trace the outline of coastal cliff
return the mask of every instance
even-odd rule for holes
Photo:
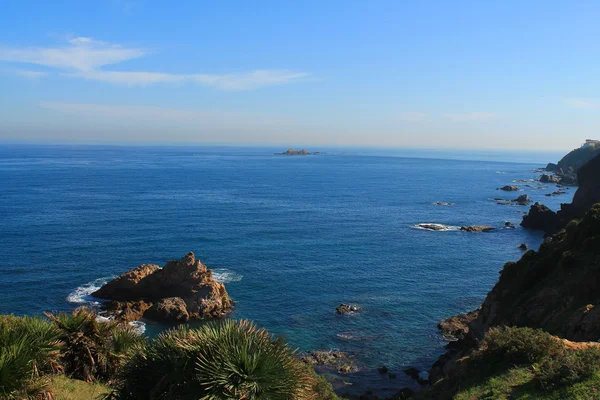
[[[421,398],[441,399],[452,398],[459,391],[470,385],[474,387],[501,374],[495,369],[482,373],[478,362],[492,354],[490,341],[510,347],[521,346],[523,352],[539,351],[546,363],[555,362],[557,371],[552,372],[560,376],[560,369],[576,368],[569,364],[574,357],[586,357],[591,355],[581,352],[590,347],[596,348],[600,332],[600,222],[600,204],[596,204],[579,220],[573,220],[561,231],[545,241],[537,251],[529,250],[518,262],[507,262],[500,274],[500,278],[479,309],[467,315],[449,318],[440,324],[440,330],[458,340],[450,343],[448,352],[439,358],[430,371],[431,381],[437,384]],[[556,342],[560,349],[560,358],[554,359],[550,349],[536,350],[537,342],[543,339],[549,343]],[[595,359],[577,362],[588,363],[591,370],[596,371],[600,365]],[[533,379],[542,380],[534,369],[529,372],[519,371]],[[469,374],[479,374],[477,380],[469,380]],[[586,179],[590,170],[584,168],[582,176]],[[508,371],[515,366],[506,365],[502,373]],[[581,375],[578,379],[582,382],[587,375]],[[489,398],[519,398],[509,396]]]
[[[561,209],[556,213],[550,210],[546,207],[537,203],[532,206],[528,214],[523,219],[521,225],[526,228],[532,229],[543,230],[549,235],[565,227],[571,220],[581,218],[590,208],[594,204],[600,202],[600,154],[579,168],[577,172],[577,178],[579,185],[571,204],[562,204]]]

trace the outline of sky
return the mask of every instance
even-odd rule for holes
[[[362,146],[423,148],[568,150],[577,147],[587,138],[600,139],[600,23],[600,1],[560,1],[410,1],[406,0],[342,1],[179,1],[123,0],[67,1],[5,1],[0,16],[0,142],[136,144],[187,143],[300,146]]]

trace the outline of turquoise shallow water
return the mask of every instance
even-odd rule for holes
[[[259,148],[180,147],[8,146],[0,146],[0,313],[39,313],[45,310],[68,310],[89,299],[83,295],[106,279],[143,263],[164,264],[167,259],[179,258],[192,249],[223,280],[237,305],[234,317],[253,319],[302,350],[335,348],[353,353],[366,372],[346,379],[350,391],[372,386],[393,390],[411,383],[400,373],[396,380],[383,379],[373,370],[381,364],[396,372],[407,366],[428,367],[441,352],[444,342],[435,329],[439,319],[476,308],[495,282],[504,262],[520,258],[519,243],[538,246],[542,235],[519,228],[475,235],[456,231],[436,232],[414,229],[415,224],[431,222],[452,225],[482,224],[502,227],[507,220],[518,226],[524,207],[498,205],[491,197],[513,198],[523,192],[553,208],[571,200],[573,189],[565,196],[545,197],[555,187],[540,187],[535,183],[519,183],[522,192],[509,194],[495,189],[514,180],[536,178],[534,169],[556,160],[533,154],[336,150],[324,155],[303,157],[273,156],[275,149]],[[358,304],[364,311],[352,316],[339,317],[334,308],[343,301]],[[149,334],[164,328],[148,323]],[[436,201],[456,203],[451,207],[435,205]]]

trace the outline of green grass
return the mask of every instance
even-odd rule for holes
[[[456,400],[553,400],[596,400],[600,398],[600,372],[590,378],[580,382],[553,390],[546,391],[541,389],[534,381],[535,376],[529,368],[514,368],[505,373],[492,377],[469,388],[458,392],[454,398]]]
[[[103,399],[112,391],[106,386],[99,383],[87,383],[83,381],[68,378],[64,376],[54,376],[50,384],[50,388],[57,400],[98,400]]]

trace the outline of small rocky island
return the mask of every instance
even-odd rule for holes
[[[321,154],[318,152],[309,152],[305,149],[299,150],[299,151],[292,148],[291,148],[286,151],[282,153],[276,153],[276,155],[293,156],[297,156],[314,155]]]
[[[105,314],[126,321],[138,320],[143,317],[152,320],[176,323],[185,322],[191,319],[207,319],[221,317],[232,309],[233,304],[223,284],[214,280],[212,271],[195,258],[195,254],[191,252],[178,261],[168,261],[163,268],[153,264],[144,264],[119,276],[106,284],[91,295],[95,297],[111,301],[103,305]]]

